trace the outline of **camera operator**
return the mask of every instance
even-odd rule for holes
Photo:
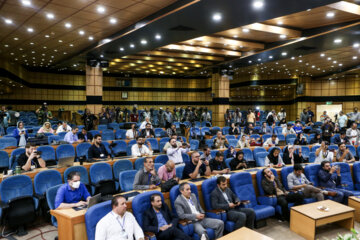
[[[18,159],[17,162],[17,166],[20,166],[23,170],[28,171],[37,168],[44,168],[46,167],[46,163],[41,157],[41,152],[37,151],[36,146],[33,146],[29,144],[28,143],[25,147],[25,153],[21,154]]]
[[[6,107],[4,106],[2,106],[0,113],[0,135],[6,135],[6,130],[10,122],[11,118],[10,119],[10,115],[7,111]]]
[[[44,101],[43,105],[36,110],[36,114],[38,115],[38,120],[40,125],[42,125],[46,122],[47,122],[54,118],[53,117],[51,111],[48,110],[47,103],[45,102]]]

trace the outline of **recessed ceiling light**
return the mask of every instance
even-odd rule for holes
[[[321,52],[320,57],[324,57],[325,55],[326,54],[322,53]]]
[[[59,44],[60,43],[64,42],[62,40],[58,40]]]
[[[281,39],[285,39],[287,36],[283,34],[282,34],[279,36]]]
[[[359,43],[355,43],[354,42],[353,47],[358,48],[360,45]]]
[[[47,13],[46,16],[48,19],[54,19],[54,14],[50,13]]]
[[[32,28],[27,28],[28,33],[29,32],[33,32],[35,30]]]
[[[124,48],[122,47],[120,47],[120,51],[124,51]]]
[[[113,18],[110,18],[109,21],[112,25],[113,24],[117,23],[117,19]]]
[[[334,43],[336,43],[338,44],[342,42],[342,39],[336,39],[335,38]]]
[[[155,37],[155,39],[160,40],[162,38],[160,34],[156,34]]]
[[[141,44],[146,45],[147,44],[147,40],[143,39],[142,41],[141,39]]]
[[[335,16],[335,13],[333,12],[328,12],[326,15],[326,17],[331,18]]]
[[[356,60],[358,57],[357,56],[353,56],[352,59]]]
[[[75,46],[73,44],[69,44],[70,48],[71,47]]]
[[[307,9],[306,11],[311,11],[311,9]]]
[[[14,22],[10,19],[4,19],[5,23],[8,24],[12,24]]]
[[[272,59],[273,57],[274,56],[269,56],[269,59]]]
[[[301,59],[297,62],[302,63],[303,61]]]
[[[34,43],[32,42],[30,42],[30,45],[34,45]]]
[[[330,60],[333,58],[329,57],[326,59],[330,61]]]
[[[282,52],[281,54],[282,56],[286,56],[287,54],[287,52]]]
[[[248,30],[250,29],[244,28],[243,27],[242,32],[247,33],[251,30]]]
[[[283,22],[281,21],[277,21],[277,25],[283,25]]]
[[[130,48],[134,48],[136,46],[134,44],[130,44]]]
[[[106,9],[102,6],[98,6],[97,8],[97,12],[102,13],[104,13]]]
[[[250,61],[249,59],[248,63],[252,63],[251,59]]]
[[[31,5],[31,1],[29,0],[23,0],[21,1],[24,6],[30,6]]]
[[[15,41],[19,40],[19,38],[15,37],[14,39]]]
[[[80,30],[79,33],[80,35],[84,35],[86,33],[82,30]]]
[[[42,47],[45,49],[48,47],[44,46]]]
[[[217,22],[221,21],[222,17],[223,16],[219,13],[214,13],[212,17],[212,19],[216,22]]]
[[[312,68],[315,68],[317,66],[313,65],[312,64]]]
[[[291,57],[291,60],[294,60],[295,58],[296,57]]]
[[[91,36],[88,37],[89,40],[93,40],[94,38]]]
[[[71,28],[72,27],[71,23],[65,23],[65,27],[67,28]]]
[[[339,66],[343,66],[343,64],[341,63],[339,63]]]
[[[252,5],[253,5],[254,8],[257,9],[263,8],[264,4],[264,1],[262,0],[255,0]]]
[[[68,52],[63,52],[64,55],[68,54],[66,53]]]
[[[50,36],[49,35],[45,35],[45,38],[49,38]]]
[[[336,60],[332,62],[335,64],[338,62]]]

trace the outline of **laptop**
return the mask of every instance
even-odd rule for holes
[[[79,210],[88,209],[93,206],[96,205],[96,204],[101,202],[101,193],[98,194],[94,196],[89,199],[89,203],[90,204],[79,207],[73,207],[74,210],[79,211]]]
[[[67,157],[65,158],[61,158],[58,160],[58,164],[57,165],[49,166],[47,167],[50,168],[58,168],[69,167],[73,166],[74,162],[74,157]]]
[[[278,146],[286,146],[286,141],[284,140],[279,140],[277,147]]]

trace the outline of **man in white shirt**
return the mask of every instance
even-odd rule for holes
[[[288,134],[296,134],[295,130],[292,128],[292,124],[287,124],[287,127],[283,128],[282,133],[282,134],[286,136]]]
[[[148,147],[144,145],[144,138],[140,136],[138,136],[136,140],[137,140],[137,144],[134,144],[131,148],[132,156],[135,157],[139,157],[148,156],[152,155],[153,151],[152,151],[150,142],[147,143]]]
[[[339,114],[337,121],[338,121],[339,125],[339,126],[341,129],[346,127],[347,125],[346,126],[348,118],[347,117],[343,112],[344,111],[340,111]]]
[[[280,112],[279,111],[277,117],[280,122],[282,119],[286,119],[286,112],[284,108],[282,108],[281,107]]]
[[[184,164],[182,156],[182,153],[187,153],[189,150],[190,145],[186,143],[183,143],[181,147],[177,145],[177,143],[176,139],[173,139],[173,138],[169,140],[171,147],[170,146],[167,150],[167,154],[168,158],[174,162],[176,166],[181,165],[179,164]]]
[[[146,128],[146,124],[149,123],[151,124],[150,119],[151,118],[147,117],[146,116],[145,121],[142,122],[139,128],[141,130],[145,129]]]
[[[72,129],[65,121],[61,123],[63,124],[59,126],[58,127],[56,133],[64,132],[68,132],[72,130]]]
[[[324,140],[321,144],[320,148],[317,149],[315,153],[316,157],[315,162],[313,163],[320,164],[322,163],[320,162],[327,161],[332,162],[336,162],[336,154],[328,150],[329,143],[325,141]]]
[[[353,122],[355,123],[352,123],[351,128],[347,129],[346,133],[346,137],[347,136],[349,140],[352,145],[358,145],[360,138],[360,130],[358,129],[357,128],[357,123]]]
[[[181,147],[183,142],[183,140],[181,137],[180,140],[181,141],[177,141],[178,136],[177,135],[173,135],[172,134],[171,139],[175,139],[178,147]],[[167,152],[167,149],[171,147],[170,141],[167,141],[163,148],[164,153],[165,152]]]
[[[136,139],[137,135],[138,137],[138,132],[135,127],[136,127],[136,124],[132,124],[131,127],[131,129],[127,130],[126,133],[126,139],[130,140],[132,139]]]
[[[271,138],[269,138],[264,142],[263,147],[273,147],[278,145],[279,141],[279,140],[275,134],[273,134]]]
[[[118,195],[113,198],[111,202],[112,207],[112,211],[106,215],[97,223],[96,227],[95,240],[144,240],[144,234],[141,228],[132,213],[128,212],[125,197]]]

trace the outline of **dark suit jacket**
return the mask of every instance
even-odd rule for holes
[[[334,144],[338,144],[342,142],[341,141],[340,135],[339,137],[338,135],[334,137]],[[345,144],[350,144],[348,137],[345,137],[344,140]]]
[[[159,231],[158,224],[158,220],[154,209],[151,206],[151,208],[145,211],[143,217],[143,231],[148,232],[158,233]],[[163,203],[161,208],[160,211],[167,222],[168,224],[172,223],[173,227],[177,227],[178,222],[178,218],[171,212],[167,205]]]
[[[217,209],[230,210],[228,202],[225,199],[221,191],[217,186],[212,192],[211,195],[211,204],[213,209]],[[226,188],[225,192],[228,198],[231,203],[240,202],[239,198],[228,188]]]
[[[145,138],[146,136],[146,129],[142,129],[144,130],[141,130],[141,136]],[[155,139],[155,133],[153,129],[150,129],[150,135],[153,135]]]
[[[88,133],[85,135],[87,135],[87,139],[91,141],[92,141],[93,137],[93,136],[90,132],[86,132]],[[84,134],[80,132],[79,134],[78,132],[78,139],[85,139]]]
[[[269,181],[265,176],[262,180],[261,184],[264,191],[266,195],[277,195],[276,193],[276,189],[273,183],[274,182]],[[278,178],[279,177],[275,177],[275,180],[278,187],[280,189],[281,189],[285,194],[286,190],[283,186]]]

